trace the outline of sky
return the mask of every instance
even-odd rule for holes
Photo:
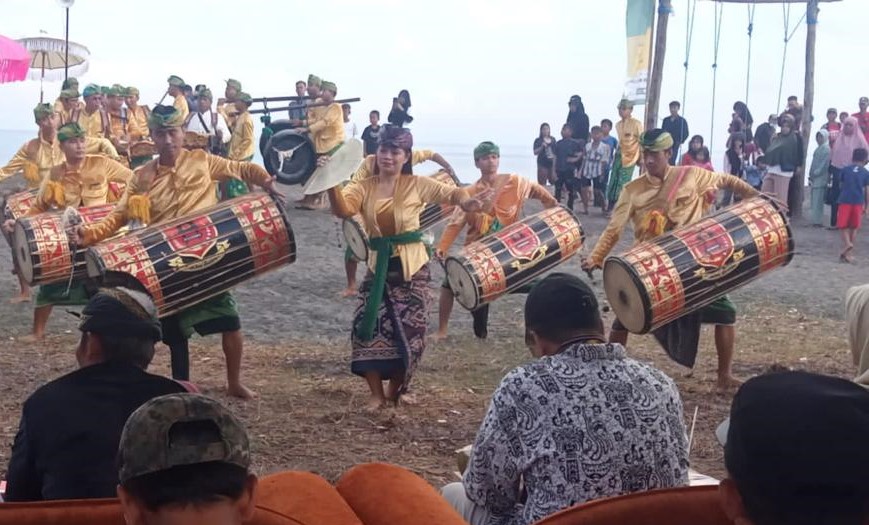
[[[324,0],[301,2],[294,0],[247,0],[243,2],[184,0],[77,0],[70,11],[70,39],[91,49],[90,68],[81,83],[137,85],[144,103],[152,104],[162,97],[169,74],[178,74],[191,85],[204,84],[222,93],[225,78],[237,78],[253,97],[291,95],[294,81],[313,73],[337,83],[340,97],[360,97],[363,101],[353,105],[355,122],[364,126],[371,108],[387,113],[392,98],[401,88],[411,91],[416,144],[471,145],[486,140],[530,147],[542,121],[558,129],[566,117],[568,97],[581,95],[592,122],[615,117],[625,80],[625,0]],[[666,114],[666,101],[682,100],[691,131],[709,137],[714,124],[714,151],[721,151],[734,100],[746,100],[748,7],[725,3],[722,10],[715,112],[712,105],[716,2],[698,0],[684,97],[688,0],[673,0],[660,114]],[[822,119],[826,107],[855,112],[859,96],[869,95],[869,68],[854,66],[869,57],[869,39],[862,38],[869,13],[868,0],[847,0],[822,5],[818,29],[815,116]],[[781,5],[759,5],[756,10],[748,103],[757,124],[779,109],[778,96],[783,50],[785,8]],[[0,34],[14,38],[40,34],[63,37],[64,12],[55,0],[0,0]],[[39,82],[0,85],[0,129],[32,129],[31,107],[39,100]],[[793,93],[803,99],[805,24],[797,24],[806,7],[794,3],[790,13],[791,30],[796,29],[785,60],[783,100]],[[45,84],[46,99],[53,101],[61,87],[59,82]],[[634,113],[642,120],[642,106]]]

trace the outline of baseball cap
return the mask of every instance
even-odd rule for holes
[[[526,300],[524,312],[526,328],[544,326],[553,324],[566,325],[573,327],[590,327],[591,320],[599,318],[599,307],[597,299],[592,289],[579,277],[569,274],[556,272],[548,275],[537,283],[529,293]]]
[[[242,424],[229,410],[213,399],[201,395],[184,393],[161,396],[150,400],[131,414],[124,427],[119,444],[119,479],[122,484],[131,479],[181,466],[215,462],[225,463],[248,469],[250,465],[250,448],[248,435]]]
[[[865,475],[869,467],[869,448],[865,445],[869,436],[869,392],[849,380],[804,372],[780,372],[753,378],[743,384],[733,399],[730,417],[717,428],[716,435],[725,448],[725,465],[729,473],[737,482],[746,481],[779,494],[800,494],[812,487],[843,487],[869,494],[869,480]]]

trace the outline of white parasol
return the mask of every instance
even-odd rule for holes
[[[18,42],[28,50],[31,56],[29,78],[40,81],[41,88],[40,103],[43,99],[42,84],[44,80],[54,81],[64,80],[67,67],[66,58],[66,42],[62,39],[47,37],[32,37],[19,39]],[[69,57],[68,76],[78,77],[87,72],[90,53],[87,47],[74,42],[69,42],[68,59]]]

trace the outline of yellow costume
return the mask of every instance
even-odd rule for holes
[[[125,115],[120,111],[116,112],[110,112],[108,113],[111,136],[116,140],[121,140],[125,138],[129,138],[129,134],[128,121]]]
[[[149,136],[147,120],[148,116],[148,108],[145,106],[136,105],[128,108],[127,116],[128,120],[128,132],[131,141],[137,141]]]
[[[373,175],[376,159],[376,155],[367,155],[363,162],[351,178],[351,182],[358,182],[367,179]],[[420,164],[427,161],[431,161],[436,153],[432,150],[412,150],[411,155],[411,164],[414,165]]]
[[[4,167],[0,168],[0,180],[7,178],[22,170],[30,188],[39,187],[40,183],[53,167],[63,163],[65,159],[57,139],[53,143],[45,140],[40,136],[24,144]],[[118,154],[111,142],[104,138],[92,138],[88,137],[85,141],[85,150],[87,154],[99,154],[118,160]],[[35,172],[28,168],[28,164],[36,167]]]
[[[130,199],[147,197],[149,217],[137,217],[152,225],[186,215],[215,205],[218,201],[214,183],[234,179],[261,185],[272,178],[263,168],[254,164],[231,161],[209,154],[202,150],[184,151],[180,153],[174,166],[159,165],[159,157],[138,168],[117,205],[110,215],[98,223],[85,228],[85,244],[91,245],[109,237],[122,227],[135,212]]]
[[[755,189],[740,179],[728,174],[711,172],[698,167],[669,167],[663,180],[646,174],[626,184],[622,190],[608,225],[597,242],[589,258],[596,265],[600,265],[616,243],[628,221],[632,221],[636,242],[642,242],[653,238],[666,231],[699,221],[713,201],[715,193],[720,189],[731,190],[744,198],[757,193]],[[652,221],[656,216],[660,216],[663,228],[653,226]],[[678,182],[678,188],[673,189]]]
[[[323,108],[310,108],[308,111],[308,128],[310,132],[311,139],[318,154],[324,154],[329,153],[343,143],[345,138],[343,116],[343,111],[340,104],[333,103]]]
[[[245,111],[238,114],[235,124],[232,128],[229,146],[228,158],[232,160],[245,161],[251,160],[255,152],[254,139],[254,125],[253,120],[249,112]]]
[[[467,199],[468,195],[465,189],[446,185],[429,178],[405,175],[398,177],[394,192],[394,197],[386,199],[376,199],[376,187],[380,177],[373,176],[343,189],[333,188],[329,190],[337,206],[336,215],[347,219],[360,213],[367,235],[371,238],[395,235],[419,230],[419,216],[427,203],[449,201],[450,204],[457,205]],[[413,275],[430,259],[424,243],[420,242],[396,245],[394,254],[401,258],[404,279],[409,282]],[[373,272],[375,270],[377,255],[373,251],[367,263]]]
[[[621,166],[625,168],[633,168],[639,160],[640,156],[640,149],[639,138],[644,129],[643,123],[633,117],[616,122],[615,128],[617,132],[621,154]]]
[[[174,97],[173,107],[178,111],[181,116],[182,120],[186,120],[189,113],[189,110],[186,97],[182,93]]]
[[[58,98],[54,104],[54,111],[58,113],[60,117],[61,124],[64,124],[70,121],[72,114],[76,112],[83,112],[85,104],[81,101],[78,101],[77,105],[75,106],[69,111],[65,109],[61,98]]]
[[[73,112],[73,118],[84,130],[87,137],[102,138],[108,138],[106,135],[109,126],[108,115],[102,109],[98,109],[89,115],[83,108],[80,112]],[[74,118],[77,114],[77,119]]]
[[[47,211],[52,208],[79,207],[88,207],[106,204],[109,200],[109,182],[115,182],[127,184],[133,176],[133,172],[114,160],[99,155],[87,155],[78,169],[72,169],[64,162],[51,168],[49,177],[43,180],[33,206],[28,214],[32,215]]]

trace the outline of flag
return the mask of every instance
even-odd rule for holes
[[[637,104],[645,104],[647,95],[649,63],[651,54],[652,38],[652,29],[656,0],[627,0],[626,21],[627,43],[627,79],[625,89],[625,97]]]

